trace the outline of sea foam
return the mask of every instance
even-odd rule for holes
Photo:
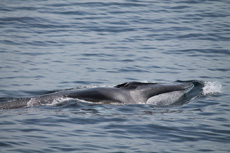
[[[217,81],[212,82],[208,81],[206,81],[203,88],[203,95],[211,95],[219,93],[222,93],[222,85]]]

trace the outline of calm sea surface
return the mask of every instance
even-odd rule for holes
[[[230,0],[224,0],[159,0],[124,0],[108,1],[80,0],[52,1],[42,0],[38,1],[26,0],[22,1],[14,0],[0,0],[0,91],[1,103],[7,97],[24,97],[40,95],[52,91],[85,86],[89,87],[96,86],[110,86],[129,81],[170,82],[177,80],[189,80],[194,79],[208,81],[214,84],[211,90],[215,90],[215,83],[223,86],[221,92],[200,97],[183,106],[158,108],[150,105],[96,105],[71,101],[63,106],[44,106],[0,111],[0,152],[30,153],[59,152],[109,152],[114,153],[139,152],[143,153],[156,152],[189,152],[230,152],[230,41]]]

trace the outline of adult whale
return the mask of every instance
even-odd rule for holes
[[[111,87],[99,87],[95,88],[79,89],[65,90],[47,94],[35,97],[29,98],[19,98],[6,102],[0,103],[0,109],[11,109],[23,107],[28,106],[36,106],[46,104],[52,104],[55,100],[65,98],[71,98],[95,103],[112,104],[116,103],[121,104],[150,104],[160,106],[166,106],[175,104],[180,103],[184,103],[197,96],[200,94],[203,86],[203,82],[199,81],[177,81],[173,84],[155,83],[129,82],[124,83]]]

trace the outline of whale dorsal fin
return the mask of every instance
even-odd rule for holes
[[[132,89],[136,89],[136,88],[141,86],[142,85],[155,84],[157,83],[150,83],[136,82],[124,82],[126,83],[119,84],[115,86],[115,88],[119,88]]]
[[[127,87],[129,84],[129,82],[124,82],[126,83],[119,84],[114,87],[116,88],[120,88]]]

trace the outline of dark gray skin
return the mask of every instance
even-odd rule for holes
[[[191,90],[194,86],[194,82],[183,82],[172,84],[151,83],[131,82],[120,84],[114,87],[103,87],[83,89],[67,90],[57,92],[39,96],[32,98],[24,98],[18,99],[8,102],[0,103],[0,109],[11,109],[23,107],[28,106],[36,106],[44,104],[51,104],[55,99],[60,98],[75,98],[81,100],[97,103],[105,103],[110,104],[114,103],[127,104],[132,104],[145,103],[151,98],[155,96],[164,95],[170,95],[171,93],[178,92],[184,94]]]
[[[116,86],[113,88],[104,88],[102,87],[98,88],[94,88],[83,90],[73,91],[69,92],[64,96],[71,98],[75,98],[92,102],[116,103],[135,104],[139,103],[140,102],[145,103],[149,98],[160,94],[167,93],[175,91],[185,91],[190,88],[193,87],[193,83],[183,83],[170,85],[168,84],[150,83],[132,82],[128,82]]]

